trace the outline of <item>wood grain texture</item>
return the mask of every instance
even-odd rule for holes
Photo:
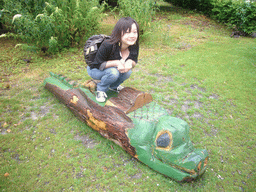
[[[108,139],[113,141],[120,146],[126,151],[133,156],[137,155],[136,154],[134,147],[130,146],[129,139],[126,134],[126,130],[134,126],[131,119],[125,114],[125,112],[118,108],[111,106],[106,106],[102,107],[90,99],[84,92],[79,89],[72,89],[64,90],[50,83],[46,83],[45,88],[52,92],[55,96],[69,108],[80,120],[84,122],[98,132],[104,137]]]

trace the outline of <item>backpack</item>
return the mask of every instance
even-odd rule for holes
[[[93,61],[94,61],[96,54],[100,46],[105,39],[109,39],[110,37],[106,35],[102,34],[98,35],[94,35],[89,38],[86,42],[84,46],[84,53],[85,61],[88,66],[91,66]]]

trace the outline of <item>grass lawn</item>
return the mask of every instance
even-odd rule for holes
[[[230,38],[231,31],[214,21],[200,14],[191,12],[165,4],[161,4],[160,11],[152,23],[149,31],[145,33],[141,41],[139,62],[130,79],[123,84],[151,93],[155,101],[165,107],[171,115],[186,120],[190,126],[190,137],[196,148],[206,148],[210,157],[207,170],[201,178],[189,183],[179,183],[156,172],[130,156],[118,146],[112,142],[105,139],[96,132],[81,122],[61,103],[48,91],[43,86],[43,80],[48,77],[50,71],[59,74],[63,74],[80,83],[90,79],[86,71],[83,55],[83,48],[73,48],[54,56],[49,57],[15,48],[18,40],[1,38],[0,57],[1,66],[0,95],[0,191],[7,191],[254,191],[256,187],[255,165],[256,161],[255,139],[256,115],[256,39],[246,37]],[[100,33],[110,33],[117,19],[116,15],[110,14],[103,19]]]

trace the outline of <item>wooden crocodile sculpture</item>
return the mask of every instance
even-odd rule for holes
[[[61,75],[57,75],[50,73],[50,77],[45,79],[44,84],[45,88],[51,92],[69,108],[77,117],[99,133],[104,137],[114,142],[120,146],[131,155],[150,167],[155,170],[177,181],[190,181],[197,178],[205,172],[208,161],[208,152],[204,149],[195,149],[192,144],[189,137],[189,127],[187,123],[181,119],[169,116],[166,110],[156,103],[152,101],[152,97],[150,94],[128,87],[120,91],[119,94],[112,92],[108,93],[109,98],[106,103],[98,103],[95,99],[94,93],[87,88],[80,85],[76,86]]]

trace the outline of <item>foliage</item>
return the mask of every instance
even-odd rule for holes
[[[250,34],[256,31],[256,3],[254,2],[239,1],[225,0],[166,0],[166,1],[182,7],[203,12],[205,14],[207,14],[218,20],[239,31],[244,32],[247,34]]]
[[[185,8],[192,9],[190,10],[195,10],[195,9],[202,12],[206,14],[210,14],[209,13],[213,7],[212,2],[215,0],[165,0],[165,1],[173,4],[174,5],[179,6]]]
[[[18,14],[27,15],[31,15],[34,17],[38,14],[42,13],[43,10],[45,6],[45,0],[33,1],[35,0],[20,1],[10,0],[3,0],[3,7],[2,11],[3,11],[5,17],[4,20],[4,24],[8,26],[7,27],[11,28],[12,18],[14,15]]]
[[[0,30],[2,27],[2,20],[1,22],[2,18],[1,20],[3,14],[3,10],[4,2],[3,0],[0,0]]]
[[[118,2],[120,9],[120,14],[123,16],[127,16],[131,17],[137,21],[140,27],[140,32],[141,30],[142,34],[147,31],[150,26],[151,20],[152,22],[152,17],[154,16],[156,12],[156,8],[157,8],[155,4],[155,0],[119,0]]]
[[[99,1],[101,5],[103,2],[104,2],[108,4],[108,5],[112,7],[116,7],[118,4],[118,0],[101,0]]]
[[[0,0],[0,10],[3,8],[4,2],[3,0]]]
[[[213,15],[214,18],[220,21],[225,23],[236,30],[244,32],[248,34],[252,33],[256,31],[256,4],[247,2],[237,3],[230,1],[223,1],[223,0],[215,3],[215,7],[212,11]]]
[[[67,0],[63,1],[57,0],[50,0],[49,2],[39,1],[33,1],[33,0],[14,3],[14,0],[12,1],[5,1],[5,5],[4,9],[9,13],[3,17],[5,25],[9,26],[9,29],[18,34],[26,43],[35,45],[44,51],[50,53],[54,53],[63,48],[73,46],[81,42],[83,39],[88,37],[93,34],[98,27],[101,10],[98,6],[98,1],[96,0],[91,1],[87,0]]]

